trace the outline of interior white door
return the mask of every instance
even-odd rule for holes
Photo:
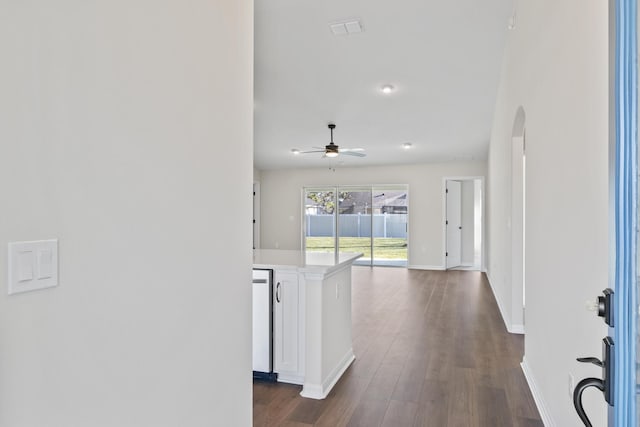
[[[462,250],[462,202],[461,181],[446,180],[446,185],[446,269],[461,266]]]

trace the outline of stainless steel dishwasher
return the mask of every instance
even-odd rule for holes
[[[252,301],[253,309],[253,378],[271,381],[277,381],[277,375],[273,371],[273,270],[253,269],[253,276]]]

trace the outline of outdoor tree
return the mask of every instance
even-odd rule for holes
[[[335,204],[334,193],[332,190],[327,192],[311,192],[307,193],[307,198],[312,201],[323,211],[328,214],[333,214],[335,209]],[[338,192],[339,204],[347,200],[351,200],[351,192]]]

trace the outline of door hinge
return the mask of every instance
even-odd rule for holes
[[[253,196],[257,195],[256,194],[255,190],[253,193]]]
[[[449,191],[447,187],[446,192],[447,194]]]
[[[448,252],[446,252],[445,255],[446,256],[448,257]]]
[[[253,224],[257,223],[256,222],[255,218],[253,221]]]
[[[448,225],[449,223],[447,219],[445,224]]]

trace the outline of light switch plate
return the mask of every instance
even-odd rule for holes
[[[58,286],[58,239],[51,240],[47,240],[23,242],[13,242],[8,244],[8,295]]]

